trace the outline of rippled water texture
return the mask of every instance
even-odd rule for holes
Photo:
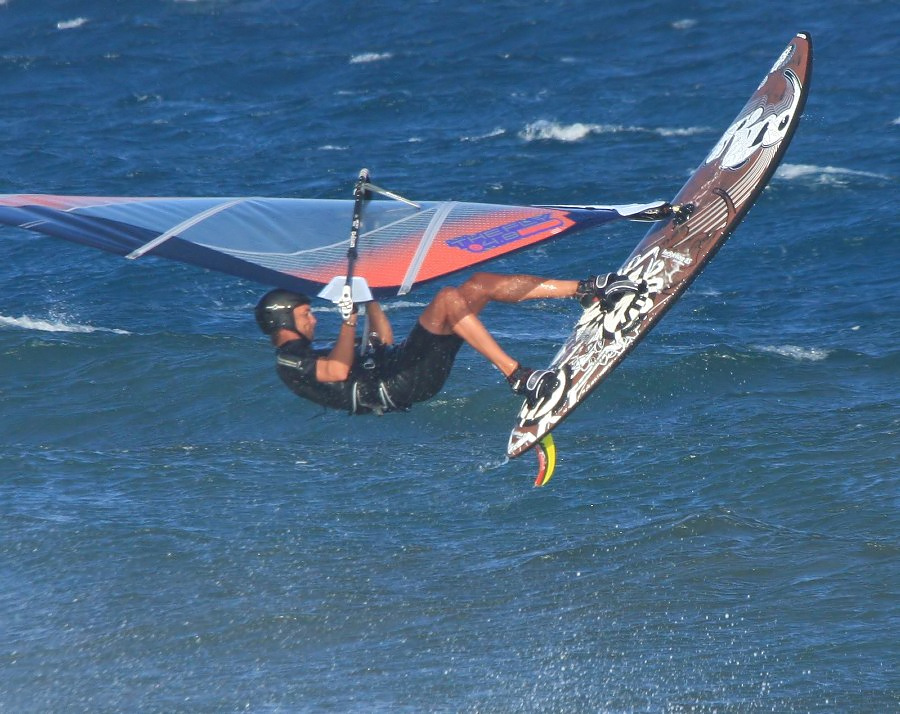
[[[0,233],[0,712],[885,712],[900,709],[898,458],[900,379],[897,216],[900,10],[895,2],[695,4],[555,2],[347,3],[231,0],[83,3],[0,0],[0,101],[3,131],[2,191],[114,195],[283,195],[348,198],[359,167],[369,167],[377,183],[414,198],[524,203],[634,202],[674,196],[796,32],[812,34],[816,61],[807,111],[782,167],[735,235],[653,333],[558,431],[559,464],[548,488],[532,489],[536,460],[503,458],[516,404],[499,374],[466,347],[443,393],[407,414],[355,419],[302,404],[278,383],[269,348],[252,323],[251,308],[265,287],[150,258],[132,262],[20,231]],[[619,266],[645,231],[627,224],[568,239],[494,263],[496,269],[578,278]],[[510,352],[527,364],[548,363],[577,316],[577,305],[543,302],[487,309],[484,318]],[[440,283],[386,305],[399,335],[407,332]],[[337,317],[323,303],[316,306],[323,338],[336,331]]]

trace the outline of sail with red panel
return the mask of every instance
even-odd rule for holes
[[[245,197],[225,198],[151,197],[139,198],[13,194],[0,196],[0,223],[79,243],[133,259],[148,255],[180,261],[278,287],[312,293],[346,271],[350,223],[354,205],[353,200]],[[365,277],[375,295],[404,294],[414,286],[545,241],[620,219],[656,220],[670,208],[662,202],[617,206],[516,206],[450,201],[413,203],[367,183],[367,188],[390,197],[366,200],[359,229],[360,246],[354,274]]]

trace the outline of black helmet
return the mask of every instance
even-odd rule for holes
[[[272,335],[280,329],[288,329],[296,332],[296,327],[294,322],[293,311],[297,306],[310,304],[310,298],[303,294],[281,289],[275,289],[265,294],[255,307],[255,318],[262,332],[267,335]]]

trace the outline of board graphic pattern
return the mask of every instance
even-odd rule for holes
[[[784,154],[800,118],[808,91],[812,57],[811,39],[803,32],[794,37],[731,125],[671,203],[683,207],[671,219],[655,224],[618,271],[643,286],[640,294],[626,296],[607,311],[598,303],[584,311],[571,336],[550,364],[560,381],[552,394],[531,408],[523,404],[509,439],[508,455],[515,458],[536,445],[541,438],[561,423],[628,354],[665,313],[719,249],[761,193]]]

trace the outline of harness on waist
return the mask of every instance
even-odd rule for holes
[[[374,413],[380,416],[386,413],[396,411],[408,411],[410,406],[398,404],[390,395],[384,379],[385,354],[388,348],[373,335],[370,338],[368,347],[358,365],[361,369],[354,380],[351,391],[352,401],[349,414]]]

